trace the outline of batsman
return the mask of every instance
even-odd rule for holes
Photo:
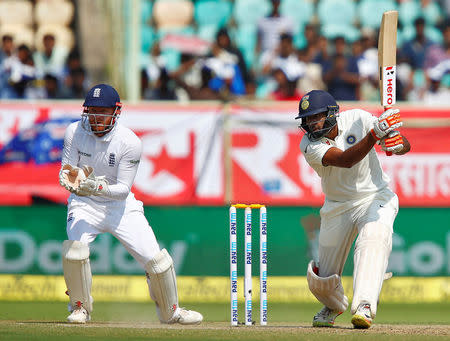
[[[93,309],[93,299],[91,295],[92,277],[89,258],[89,244],[101,233],[111,233],[142,266],[146,273],[150,296],[155,301],[157,313],[161,323],[199,324],[203,318],[200,313],[182,308],[178,304],[177,283],[172,258],[165,249],[160,249],[152,229],[145,218],[142,202],[136,200],[131,190],[137,171],[141,155],[141,141],[132,131],[118,122],[122,108],[118,92],[112,87],[105,84],[95,85],[88,93],[83,104],[82,120],[69,125],[65,133],[62,163],[59,179],[60,184],[72,193],[68,198],[67,227],[68,240],[63,242],[62,253],[63,270],[68,294],[70,298],[68,323],[85,323],[90,320]]]
[[[300,145],[301,151],[307,162],[319,175],[325,198],[324,204],[320,211],[321,221],[319,240],[318,264],[311,260],[307,269],[307,281],[311,292],[325,306],[313,317],[313,327],[333,327],[336,318],[348,308],[348,301],[341,282],[342,272],[350,249],[355,238],[353,282],[352,323],[355,328],[369,328],[377,312],[377,306],[392,246],[393,224],[398,211],[398,196],[388,187],[389,179],[383,171],[374,146],[378,142],[383,150],[400,156],[410,151],[410,143],[398,130],[402,125],[398,109],[388,109],[379,118],[361,109],[353,109],[339,113],[339,106],[330,94],[321,90],[314,90],[301,97],[297,118],[300,122],[299,126],[304,132]]]

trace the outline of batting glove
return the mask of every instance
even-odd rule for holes
[[[402,122],[400,118],[399,109],[387,109],[374,123],[374,128],[370,131],[373,137],[377,140],[381,139],[387,135],[392,131],[397,129],[402,126]]]
[[[404,147],[403,143],[403,139],[401,135],[398,131],[391,131],[388,135],[381,139],[381,149],[384,151],[394,153],[400,152],[403,148]]]

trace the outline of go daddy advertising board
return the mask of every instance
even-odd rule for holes
[[[292,102],[247,106],[211,104],[185,106],[174,104],[145,104],[137,106],[125,105],[120,122],[132,129],[142,139],[143,151],[133,190],[138,198],[148,205],[220,205],[227,201],[238,202],[258,202],[273,205],[306,205],[321,206],[323,199],[319,178],[305,161],[298,147],[302,135],[294,120],[297,103]],[[68,194],[57,182],[65,127],[70,123],[80,118],[81,109],[79,105],[53,103],[48,105],[4,104],[0,105],[0,205],[24,205],[32,203],[34,197],[61,203],[66,201]],[[433,206],[450,207],[450,109],[443,109],[405,107],[400,110],[406,126],[400,130],[411,140],[412,150],[408,155],[387,157],[380,151],[379,155],[384,169],[391,179],[391,185],[399,196],[401,206]],[[377,115],[381,112],[378,107],[365,106],[363,108]]]
[[[161,248],[166,248],[173,258],[177,274],[184,276],[229,276],[229,211],[227,206],[175,206],[145,207],[145,213],[155,233]],[[0,206],[0,273],[16,274],[62,275],[61,244],[66,238],[66,208],[62,205],[35,205],[31,206]],[[450,276],[450,231],[448,227],[449,208],[401,208],[395,221],[392,248],[387,271],[393,271],[394,277],[409,276]],[[304,276],[310,259],[317,259],[320,221],[317,208],[267,206],[267,251],[269,276]],[[122,245],[110,234],[101,234],[90,246],[90,257],[93,273],[104,275],[143,275],[143,268],[130,256]],[[237,216],[237,263],[239,277],[244,273],[244,212],[240,209]],[[259,274],[259,248],[258,213],[253,215],[253,243],[254,275]],[[343,274],[351,277],[353,270],[353,258],[350,253]]]

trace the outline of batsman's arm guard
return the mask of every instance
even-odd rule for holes
[[[342,285],[340,276],[336,274],[332,275],[328,277],[319,277],[313,269],[318,269],[317,268],[313,260],[308,264],[307,275],[307,280],[309,288],[313,295],[322,303],[329,308],[333,310],[337,310],[343,312],[347,309],[348,305],[348,298],[344,294],[344,290]]]
[[[90,313],[93,311],[93,301],[91,295],[92,277],[89,259],[89,248],[87,244],[79,241],[66,240],[63,243],[62,259],[64,276],[70,299],[70,303],[71,307],[76,307],[79,301],[85,309]]]
[[[156,303],[158,317],[162,323],[171,323],[178,309],[178,299],[176,277],[172,259],[171,257],[165,249],[163,249],[151,260],[144,266],[149,279],[149,288],[151,297]]]

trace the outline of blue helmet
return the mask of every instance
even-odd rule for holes
[[[311,141],[316,141],[318,140],[330,132],[333,127],[337,124],[336,118],[339,112],[339,107],[333,97],[328,92],[321,90],[313,90],[303,96],[299,103],[299,107],[298,116],[294,119],[300,119],[300,123],[299,127],[305,132]],[[323,128],[317,131],[312,131],[306,123],[305,118],[311,116],[324,112],[327,114]]]
[[[101,107],[114,108],[112,116],[113,118],[101,133],[107,133],[113,129],[121,112],[122,104],[118,93],[112,86],[105,84],[98,84],[91,88],[86,96],[83,106],[84,107],[83,111],[81,124],[84,129],[92,133],[92,126],[100,125],[97,122],[97,117],[102,116],[111,116],[102,114],[89,113],[89,107]],[[88,118],[94,118],[90,121]]]

